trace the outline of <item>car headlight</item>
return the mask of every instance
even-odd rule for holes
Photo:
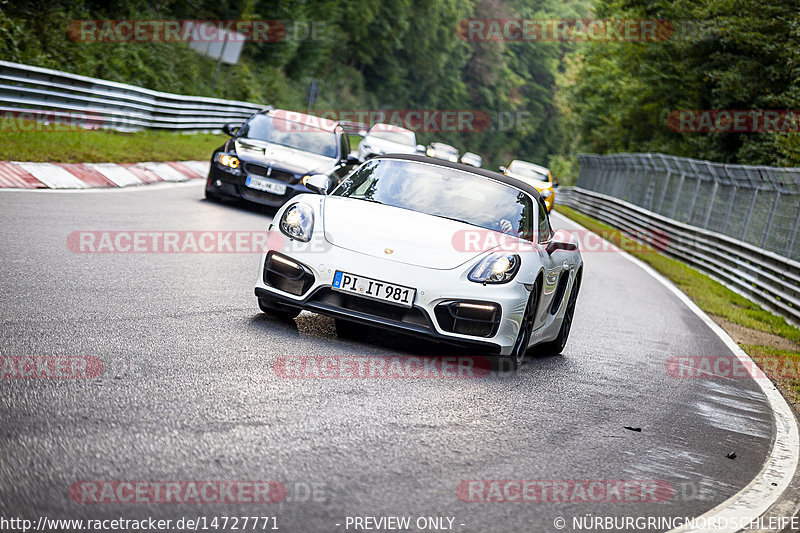
[[[551,195],[552,197],[553,191],[550,189],[545,189],[541,191],[540,190],[540,195],[545,199],[550,197]]]
[[[432,148],[428,148],[426,151],[427,156],[431,157],[435,157],[436,151]]]
[[[313,209],[308,205],[304,203],[295,203],[286,209],[281,218],[279,226],[282,233],[291,238],[299,240],[303,242],[308,242],[311,238],[314,222]]]
[[[215,161],[221,164],[230,168],[235,169],[239,167],[240,163],[237,157],[228,154],[222,153],[217,153],[215,157]]]
[[[520,258],[517,254],[505,252],[495,252],[483,258],[472,270],[468,276],[468,279],[473,282],[499,284],[509,282],[516,274],[519,268],[521,262]]]

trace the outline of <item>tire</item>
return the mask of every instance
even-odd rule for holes
[[[300,309],[286,306],[277,305],[271,300],[264,298],[259,298],[258,301],[259,307],[263,313],[274,318],[289,320],[292,320],[298,316],[301,311]]]
[[[342,319],[336,318],[335,323],[336,333],[338,337],[343,338],[352,338],[357,336],[361,330],[358,324],[354,322]]]
[[[558,335],[554,340],[541,344],[538,350],[544,355],[557,355],[562,353],[566,345],[572,325],[577,298],[580,288],[582,276],[582,272],[579,272],[577,276],[572,290],[569,296],[565,313]]]
[[[532,334],[538,303],[540,288],[540,282],[537,280],[532,290],[528,300],[515,344],[510,355],[500,357],[501,367],[516,370],[521,366],[527,352],[527,346],[530,340]]]

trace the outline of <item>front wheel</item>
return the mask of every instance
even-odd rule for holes
[[[525,309],[516,341],[510,355],[506,356],[501,356],[500,360],[503,367],[510,367],[511,370],[517,370],[524,360],[533,331],[538,301],[539,289],[539,282],[537,281],[532,290]]]
[[[542,344],[539,350],[544,354],[559,355],[563,350],[567,342],[573,321],[577,298],[581,283],[582,273],[578,272],[572,291],[570,295],[560,329],[557,337],[552,341]]]

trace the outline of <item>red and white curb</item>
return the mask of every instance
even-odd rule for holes
[[[158,182],[179,182],[205,178],[209,171],[209,161],[151,162],[127,164],[105,163],[44,163],[0,161],[0,188],[48,189],[74,189],[122,187]]]

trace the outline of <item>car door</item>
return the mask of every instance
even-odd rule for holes
[[[544,269],[543,284],[541,300],[538,307],[536,321],[536,327],[544,325],[555,295],[560,275],[564,269],[565,265],[556,261],[553,256],[546,251],[547,245],[554,233],[551,226],[548,212],[543,201],[540,197],[537,202],[538,210],[538,230],[537,234],[539,246],[538,252]]]

